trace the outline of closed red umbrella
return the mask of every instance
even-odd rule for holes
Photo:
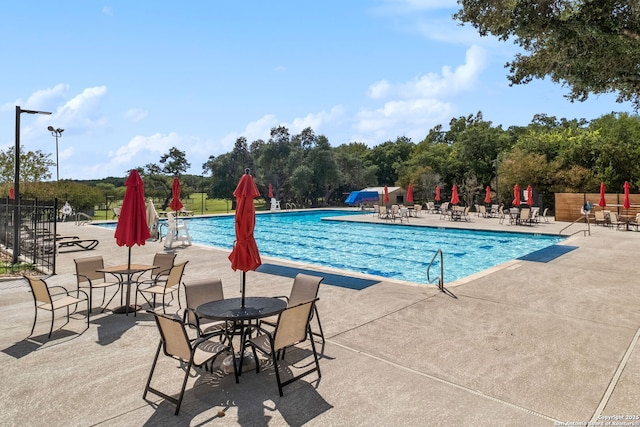
[[[172,210],[177,211],[184,207],[180,200],[180,196],[181,188],[180,183],[178,177],[174,177],[172,184],[172,199],[169,206]]]
[[[454,184],[452,188],[451,204],[457,205],[459,202],[458,190],[456,185]]]
[[[115,232],[116,243],[120,246],[126,246],[129,248],[128,255],[128,266],[131,267],[131,247],[134,245],[144,245],[150,234],[146,216],[146,207],[144,193],[144,184],[137,170],[133,169],[125,183],[126,189],[118,221]]]
[[[485,190],[485,197],[484,201],[486,204],[490,204],[491,202],[491,190],[490,186],[487,186]]]
[[[521,203],[520,194],[520,188],[518,184],[515,184],[514,187],[514,198],[512,202],[513,205],[519,208]]]
[[[389,199],[388,188],[385,184],[384,190],[384,194],[383,201],[384,204],[388,204],[389,203]]]
[[[272,184],[269,184],[268,187],[268,198],[270,199],[274,197],[273,192]]]
[[[606,207],[605,192],[605,186],[604,182],[601,182],[600,187],[600,197],[599,206],[602,207]]]
[[[439,202],[441,200],[440,187],[438,186],[436,186],[435,193],[435,201]]]
[[[10,187],[9,194],[9,199],[15,199],[15,191],[13,187],[11,189]]]
[[[528,184],[527,191],[527,204],[528,206],[532,206],[533,204],[533,198],[532,187],[529,185]]]
[[[408,204],[409,203],[413,203],[413,189],[412,184],[409,184],[407,190],[407,195],[406,195]]]
[[[244,307],[245,303],[245,295],[246,271],[254,270],[261,265],[261,261],[260,256],[254,236],[255,220],[255,208],[253,199],[260,196],[259,192],[252,177],[247,168],[244,175],[241,178],[233,194],[236,198],[235,226],[236,238],[232,251],[228,258],[231,262],[231,266],[234,271],[239,269],[243,271],[242,278],[242,301],[241,306]]]
[[[630,207],[630,201],[629,197],[630,185],[628,181],[625,181],[624,186],[624,199],[623,206],[625,209],[629,209]]]

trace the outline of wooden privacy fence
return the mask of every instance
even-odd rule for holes
[[[600,193],[555,193],[555,220],[571,222],[582,216],[581,209],[588,200],[591,205],[593,211],[604,209],[623,215],[635,215],[640,212],[640,194],[629,194],[630,206],[629,210],[623,207],[624,193],[605,193],[606,207],[602,208],[598,205],[600,198]]]

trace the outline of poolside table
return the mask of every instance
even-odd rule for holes
[[[246,326],[250,326],[252,321],[256,321],[260,319],[278,314],[287,307],[287,303],[283,299],[271,297],[245,297],[245,303],[244,307],[241,306],[242,298],[232,298],[219,300],[206,303],[201,305],[196,308],[196,314],[201,317],[214,320],[220,320],[229,322],[233,322],[233,327],[230,331],[230,335],[239,335],[241,339],[240,346],[240,351],[231,356],[223,361],[223,366],[229,366],[236,363],[242,356],[243,360],[243,365],[248,370],[255,367],[252,353],[245,353],[245,336],[244,331]],[[230,358],[235,357],[235,361]],[[238,371],[238,376],[242,373]]]
[[[117,278],[120,284],[121,291],[126,284],[126,301],[124,306],[117,307],[111,311],[114,313],[120,314],[124,313],[128,316],[130,311],[135,312],[140,310],[141,306],[135,306],[130,304],[130,291],[133,275],[143,273],[158,267],[154,265],[132,264],[126,264],[117,266],[107,267],[96,271],[112,274]]]

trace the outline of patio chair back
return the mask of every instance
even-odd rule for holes
[[[185,286],[186,310],[185,315],[186,323],[197,326],[199,324],[199,320],[195,314],[195,310],[198,306],[208,302],[216,301],[224,299],[224,296],[221,278],[213,278],[211,279],[204,279],[195,281],[185,282],[184,286]]]
[[[319,286],[323,279],[322,277],[315,276],[299,273],[295,278],[292,287],[288,302],[288,306],[293,306],[313,300],[317,297]]]
[[[79,259],[74,259],[76,266],[76,274],[78,286],[82,286],[88,281],[87,285],[96,280],[105,280],[105,273],[97,271],[104,268],[103,256],[93,256]]]
[[[46,305],[46,307],[41,307],[50,310],[52,306],[52,302],[50,293],[48,288],[45,282],[41,279],[36,277],[28,276],[24,276],[28,281],[34,296],[35,301],[42,303]]]
[[[273,350],[278,351],[302,342],[306,340],[312,311],[315,300],[301,304],[287,307],[284,311],[280,313],[276,329],[274,333]]]
[[[165,288],[169,288],[177,286],[181,283],[181,281],[187,261],[179,264],[175,264],[171,269],[167,277]]]
[[[189,338],[183,324],[179,319],[161,315],[155,313],[154,317],[160,333],[164,352],[168,356],[174,357],[186,362],[190,361],[192,352]]]
[[[158,277],[167,276],[172,267],[173,267],[176,256],[176,253],[155,253],[153,261],[153,265],[158,266],[151,271],[151,277],[156,280]]]

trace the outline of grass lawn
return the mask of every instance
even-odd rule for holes
[[[203,193],[192,193],[188,199],[181,199],[186,210],[193,211],[195,215],[217,214],[226,213],[233,213],[231,200],[219,199],[210,199]],[[113,219],[113,212],[111,209],[107,211],[95,209],[94,220]],[[268,209],[264,199],[255,199],[255,204],[256,210],[264,210]],[[161,211],[161,204],[159,200],[154,199],[156,210]],[[121,206],[121,201],[111,206]]]

